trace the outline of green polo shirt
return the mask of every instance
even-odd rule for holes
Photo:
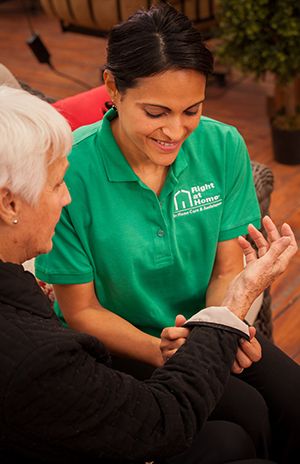
[[[51,253],[36,258],[36,276],[47,282],[61,284],[78,284],[93,281],[98,299],[103,306],[124,318],[147,333],[159,336],[163,327],[174,325],[175,316],[180,313],[188,317],[205,305],[205,295],[213,267],[218,242],[231,239],[246,233],[249,222],[260,227],[260,213],[252,177],[252,172],[245,143],[235,128],[205,117],[201,118],[199,126],[184,143],[174,163],[170,168],[162,191],[159,197],[138,178],[119,149],[111,131],[110,122],[115,115],[114,110],[110,110],[100,122],[78,129],[75,133],[74,146],[69,157],[70,165],[65,177],[72,199],[71,204],[65,207],[56,229]]]

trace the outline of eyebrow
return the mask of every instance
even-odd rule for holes
[[[163,110],[172,111],[171,109],[163,105],[156,104],[150,103],[142,103],[143,106],[148,106],[160,108]],[[184,110],[185,111],[186,111],[198,105],[199,105],[205,101],[205,97],[204,99],[200,101],[193,104]]]

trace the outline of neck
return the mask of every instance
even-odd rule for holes
[[[4,231],[0,230],[0,259],[4,262],[10,262],[16,264],[21,264],[28,259],[27,258],[24,252],[24,248],[19,245],[17,241],[14,237],[11,231],[6,230],[4,234]]]
[[[5,251],[0,250],[0,260],[3,262],[7,262],[15,264],[22,264],[24,261],[17,256],[16,254],[12,253],[8,253]]]
[[[162,189],[169,170],[169,166],[163,166],[155,164],[152,162],[141,153],[137,153],[134,149],[130,149],[123,143],[123,139],[119,134],[119,130],[118,117],[112,121],[111,126],[114,137],[122,153],[135,173],[142,181],[146,185],[154,191],[158,195]]]
[[[136,169],[132,168],[145,185],[146,185],[151,189],[158,195],[159,195],[163,187],[168,173],[169,167],[167,166],[155,166],[153,170],[153,166],[146,169],[140,168]]]

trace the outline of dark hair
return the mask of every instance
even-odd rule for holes
[[[201,34],[185,15],[166,3],[161,3],[146,10],[139,10],[126,21],[114,26],[109,35],[107,49],[107,63],[105,68],[113,74],[118,91],[124,91],[135,86],[137,79],[157,74],[172,69],[193,69],[207,76],[213,72],[213,59],[212,55],[203,42]]]

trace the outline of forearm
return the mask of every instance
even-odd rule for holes
[[[151,379],[141,382],[132,377],[110,369],[98,362],[83,349],[91,343],[85,335],[79,333],[72,338],[63,334],[65,341],[61,340],[62,344],[49,343],[42,346],[38,353],[34,350],[31,357],[26,357],[16,376],[17,381],[24,378],[22,386],[29,393],[22,396],[24,403],[20,409],[20,400],[16,402],[13,382],[6,400],[7,409],[12,412],[13,421],[19,425],[18,421],[24,422],[24,411],[27,411],[25,439],[33,438],[52,450],[53,442],[60,445],[59,449],[71,449],[74,453],[89,452],[90,457],[100,457],[111,459],[116,459],[151,460],[156,458],[178,454],[191,444],[196,433],[203,425],[222,395],[238,343],[238,336],[220,329],[203,327],[194,329],[188,341],[162,369],[156,369]],[[62,397],[64,402],[64,409],[58,408]],[[47,403],[44,399],[45,385],[47,385]],[[38,379],[35,390],[31,379]],[[32,414],[28,415],[28,403]]]
[[[228,288],[230,284],[239,272],[239,270],[235,270],[231,272],[221,275],[212,276],[206,294],[206,307],[213,306],[218,306],[222,305],[225,296]]]
[[[243,272],[238,276],[232,280],[222,301],[222,305],[227,307],[238,317],[243,320],[248,312],[252,303],[259,294],[259,292],[253,284],[249,286],[247,282],[243,277]]]
[[[147,334],[138,329],[129,322],[108,310],[102,307],[96,308],[88,307],[66,318],[69,325],[76,330],[90,334],[101,340],[110,352],[119,356],[135,359],[152,365],[156,367],[163,365],[163,361],[160,349],[160,339]]]
[[[163,369],[157,369],[147,383],[156,385],[157,390],[162,390],[162,386],[173,393],[176,400],[186,437],[191,439],[192,435],[201,428],[221,397],[229,375],[231,366],[238,346],[238,336],[225,330],[219,330],[212,327],[194,327],[187,341],[165,365]]]
[[[219,242],[217,248],[215,260],[210,280],[206,294],[206,306],[217,306],[221,305],[231,281],[243,270],[243,254],[236,238],[228,241]]]

